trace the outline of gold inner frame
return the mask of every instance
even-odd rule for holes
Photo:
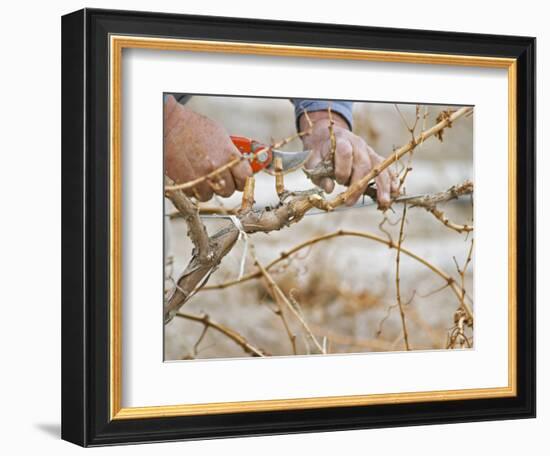
[[[517,63],[516,59],[461,55],[449,55],[282,45],[160,38],[110,35],[110,257],[110,419],[130,419],[283,410],[416,402],[510,397],[517,395],[516,353],[517,349],[516,328],[517,306],[516,273],[516,175]],[[504,387],[417,392],[285,399],[140,407],[121,407],[122,375],[121,369],[122,287],[122,266],[121,243],[122,227],[121,132],[122,52],[125,48],[280,56],[311,58],[356,60],[479,67],[503,68],[508,70],[508,181],[509,185],[508,204],[508,376],[508,385]]]

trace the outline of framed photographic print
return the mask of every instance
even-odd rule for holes
[[[63,270],[62,301],[62,438],[82,446],[534,417],[535,413],[535,38],[86,9],[62,17]]]

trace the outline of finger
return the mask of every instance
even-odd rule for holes
[[[392,181],[391,171],[389,169],[385,169],[375,179],[377,187],[377,200],[380,207],[385,208],[389,206]],[[374,152],[374,150],[367,145],[372,166],[375,167],[379,165],[383,162],[383,158]]]
[[[234,193],[235,189],[235,183],[232,174],[228,169],[219,174],[218,178],[214,182],[213,188],[215,193],[223,197],[229,197]]]
[[[193,187],[192,192],[194,197],[195,196],[199,201],[203,202],[207,201],[211,199],[213,195],[213,191],[210,185],[206,182],[201,182]]]
[[[214,192],[220,196],[227,197],[231,195],[235,190],[235,182],[230,169],[226,169],[219,173],[212,178],[209,183]],[[236,158],[235,152],[231,145],[223,150],[223,154],[212,156],[213,164],[213,169],[215,170],[220,168]],[[238,156],[240,156],[237,151]]]
[[[206,159],[198,160],[198,157],[193,157],[185,156],[188,160],[193,178],[194,179],[202,178],[214,170],[214,165],[208,158]],[[202,181],[192,186],[191,191],[192,195],[198,200],[202,202],[210,200],[213,195],[213,190],[210,182],[203,180]]]
[[[325,192],[330,194],[334,189],[335,185],[333,180],[329,177],[325,177],[321,179],[319,184],[318,184]]]
[[[304,164],[305,169],[313,169],[322,162],[324,154],[323,153],[324,145],[321,145],[312,150]],[[326,177],[320,178],[313,178],[311,179],[314,184],[322,188],[328,193],[332,192],[334,185],[331,178]]]
[[[253,172],[248,160],[242,160],[237,164],[230,169],[231,174],[233,179],[234,187],[235,188],[240,191],[243,191],[246,179],[248,177],[252,176]],[[231,151],[230,156],[232,161],[236,157],[241,157],[242,155],[235,149]]]
[[[177,178],[179,182],[190,182],[203,177],[215,169],[212,162],[207,157],[206,159],[195,155],[185,154],[181,153],[178,157],[178,164],[176,168]],[[213,191],[210,183],[204,180],[185,191],[186,194],[194,197],[200,201],[207,201],[213,197]]]
[[[315,168],[322,160],[321,149],[317,144],[314,149],[313,147],[312,149],[304,163],[304,167],[307,169],[311,169]]]
[[[387,208],[390,203],[390,195],[391,181],[388,173],[384,171],[376,178],[377,190],[377,199],[379,207],[383,208]]]
[[[178,153],[181,147],[172,137],[168,137],[165,141],[164,162],[165,173],[177,184],[188,182],[198,177],[194,173],[193,168],[185,153]]]
[[[353,157],[353,147],[349,140],[343,138],[339,138],[336,143],[335,156],[335,177],[337,182],[342,185],[346,185],[349,181],[352,173]]]
[[[353,168],[350,182],[350,186],[361,180],[372,168],[370,157],[366,149],[360,144],[353,144]],[[346,200],[346,205],[350,206],[354,205],[363,194],[369,182],[365,182],[364,184],[349,196]]]
[[[399,190],[400,192],[399,185],[399,181],[398,177],[395,173],[391,172],[390,171],[391,177],[391,195],[394,196],[399,196]]]
[[[170,150],[170,148],[179,148],[179,145],[171,138],[167,138],[166,143],[166,151],[164,157],[165,163],[165,173],[173,180],[175,184],[179,184],[189,182],[199,177],[187,157],[186,154],[181,153],[177,154]],[[196,199],[205,198],[208,196],[208,188],[201,188],[201,191],[195,186],[188,188],[184,189],[185,194],[190,197],[195,197]],[[202,192],[204,196],[200,196]],[[167,171],[170,170],[170,175]]]
[[[335,186],[334,181],[331,177],[328,176],[319,178],[315,179],[312,179],[313,182],[327,193],[331,193]],[[321,157],[321,161],[326,160],[330,153],[330,142],[325,140],[319,148],[320,152],[319,156]]]

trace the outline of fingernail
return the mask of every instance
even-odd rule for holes
[[[389,200],[389,193],[385,191],[380,191],[379,189],[377,196],[379,197],[377,198],[380,203],[388,202]]]

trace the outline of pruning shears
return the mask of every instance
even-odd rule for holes
[[[284,174],[293,171],[302,167],[310,154],[310,150],[296,151],[282,151],[260,142],[246,137],[238,136],[231,136],[231,140],[240,152],[249,162],[254,173],[265,171],[270,174],[275,174],[275,159],[279,157],[281,165],[281,172]]]

